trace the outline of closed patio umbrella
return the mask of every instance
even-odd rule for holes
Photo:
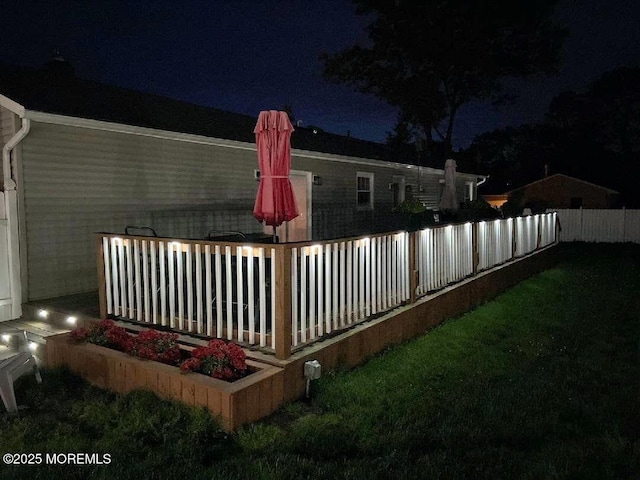
[[[276,111],[261,111],[254,131],[256,142],[260,179],[253,214],[257,220],[273,227],[274,243],[276,239],[276,227],[297,217],[299,213],[289,177],[291,159],[290,154],[290,138],[293,128],[286,112]]]
[[[456,195],[455,177],[456,175],[456,162],[452,158],[445,161],[445,173],[443,194],[439,204],[440,210],[448,210],[450,211],[458,209],[458,203]]]

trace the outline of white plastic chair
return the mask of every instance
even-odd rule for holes
[[[37,365],[35,359],[31,353],[25,352],[20,352],[0,362],[0,395],[8,413],[17,413],[17,406],[14,389],[14,381],[24,374],[33,371],[38,383],[42,383],[42,379]]]

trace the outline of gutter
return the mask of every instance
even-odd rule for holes
[[[486,182],[489,178],[489,175],[482,177],[482,180],[476,184],[476,188],[480,186]]]

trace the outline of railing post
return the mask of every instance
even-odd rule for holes
[[[291,304],[292,300],[291,289],[291,249],[283,245],[276,247],[275,278],[275,310],[274,329],[276,337],[275,340],[275,355],[278,360],[287,360],[291,355],[292,334],[291,317]]]
[[[418,271],[416,268],[416,242],[417,232],[409,232],[409,252],[408,259],[409,285],[409,303],[414,304],[416,301],[417,281]]]
[[[541,242],[541,237],[542,219],[545,214],[538,214],[537,229],[536,250],[540,248]]]
[[[478,222],[473,222],[472,225],[472,272],[474,276],[478,273],[479,258],[478,237]]]
[[[512,259],[516,259],[517,249],[517,232],[518,234],[517,225],[517,218],[519,217],[512,217],[513,227],[512,229],[513,231],[512,246]]]
[[[101,234],[95,234],[96,256],[97,276],[98,284],[99,310],[101,319],[107,319],[106,291],[105,270],[104,260],[103,239]]]

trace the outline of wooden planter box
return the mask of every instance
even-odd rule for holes
[[[246,377],[231,383],[195,373],[182,373],[179,368],[153,361],[141,359],[118,351],[88,343],[76,343],[67,333],[46,338],[45,365],[52,367],[64,365],[93,385],[120,393],[125,393],[138,389],[150,390],[163,398],[181,401],[187,404],[206,407],[219,419],[223,428],[227,431],[234,430],[241,425],[255,421],[266,416],[274,411],[284,402],[284,376],[283,369],[247,359],[247,365],[255,371]]]

